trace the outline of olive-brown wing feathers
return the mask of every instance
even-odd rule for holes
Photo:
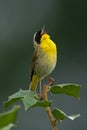
[[[38,58],[38,49],[40,48],[36,47],[38,48],[35,48],[32,59],[31,70],[31,82],[32,80],[33,74],[35,74],[36,62]]]

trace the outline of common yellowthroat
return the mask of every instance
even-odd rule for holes
[[[41,30],[35,33],[33,38],[34,46],[34,50],[35,48],[32,60],[31,69],[31,82],[29,86],[29,89],[33,91],[36,91],[37,87],[39,82],[53,71],[55,67],[57,59],[57,49],[55,43],[50,39],[50,35],[48,35],[44,28],[44,26]],[[41,85],[40,86],[41,88]]]

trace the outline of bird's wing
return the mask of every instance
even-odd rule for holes
[[[39,47],[35,48],[32,59],[31,68],[31,81],[34,73],[35,73],[36,63],[36,62],[38,58],[38,54],[39,48],[37,48]]]

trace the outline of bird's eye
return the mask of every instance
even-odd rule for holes
[[[37,32],[36,32],[34,36],[35,41],[39,44],[40,44],[41,34],[41,30]]]

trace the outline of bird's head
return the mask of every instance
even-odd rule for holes
[[[33,39],[34,43],[40,44],[40,41],[43,34],[46,34],[46,31],[44,27],[42,29],[35,33]]]

